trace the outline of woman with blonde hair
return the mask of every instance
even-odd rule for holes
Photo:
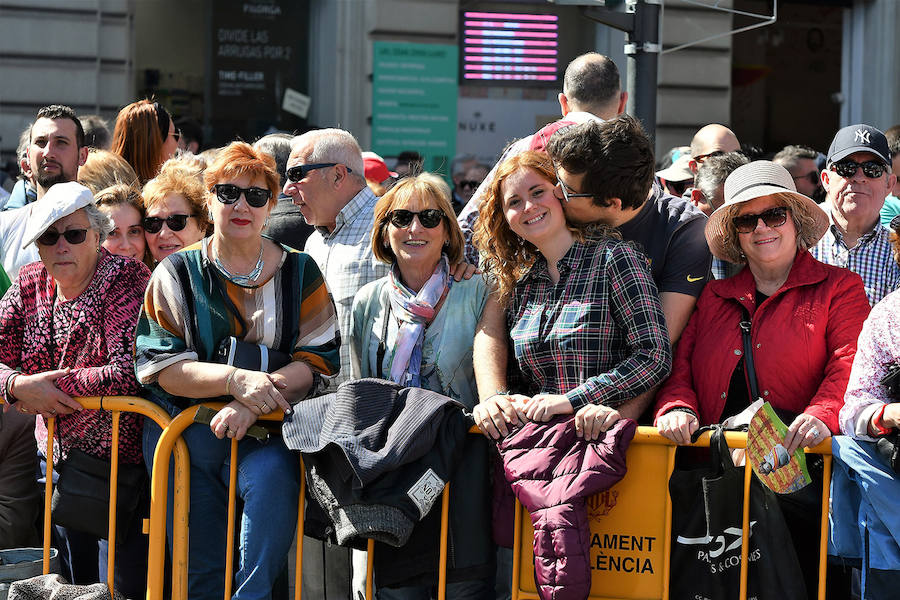
[[[144,228],[147,248],[154,262],[158,263],[171,254],[201,240],[212,229],[207,206],[207,192],[203,183],[203,173],[195,167],[183,164],[179,159],[171,159],[164,163],[158,175],[144,186],[142,193],[145,215],[142,222]]]
[[[134,168],[141,185],[155,177],[164,162],[176,154],[179,136],[171,116],[165,108],[157,102],[141,100],[123,107],[117,116],[111,150],[122,157]]]
[[[375,205],[372,245],[375,258],[392,266],[388,276],[363,286],[354,299],[351,317],[351,378],[377,377],[391,380],[406,387],[420,387],[448,396],[472,411],[478,399],[472,360],[472,339],[489,291],[482,277],[455,282],[449,269],[463,258],[464,237],[451,209],[449,185],[431,172],[405,178],[388,191]],[[453,549],[448,567],[451,582],[447,586],[447,598],[483,598],[492,588],[490,521],[486,508],[488,497],[487,449],[485,439],[467,439],[458,475],[451,479],[450,537]],[[437,581],[437,554],[425,556],[419,548],[379,549],[376,555],[390,552],[387,563],[408,578],[428,582],[418,586],[383,584],[378,588],[378,599],[427,599]],[[379,581],[387,577],[387,565],[378,572]]]
[[[139,189],[138,177],[131,165],[119,155],[105,150],[91,149],[84,165],[78,169],[78,182],[87,187],[96,195],[101,190],[118,184],[122,184]]]

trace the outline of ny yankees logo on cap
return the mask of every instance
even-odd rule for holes
[[[855,142],[859,143],[870,144],[870,132],[863,129],[857,129],[855,132]]]
[[[827,164],[831,165],[855,153],[860,152],[875,154],[878,160],[888,167],[891,163],[891,152],[884,134],[876,128],[870,125],[860,123],[844,127],[837,132],[831,143],[826,160]]]

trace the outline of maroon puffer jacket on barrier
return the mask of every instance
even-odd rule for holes
[[[591,578],[589,559],[589,526],[585,502],[587,498],[616,484],[626,473],[626,452],[638,425],[631,419],[621,419],[597,441],[587,442],[575,435],[574,415],[557,417],[546,423],[529,423],[500,441],[497,446],[503,460],[506,479],[510,482],[517,498],[530,513],[535,532],[533,545],[535,577],[539,595],[544,600],[577,600],[587,598],[590,592]]]

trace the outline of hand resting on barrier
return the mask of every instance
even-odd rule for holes
[[[818,418],[805,413],[800,413],[789,426],[785,439],[785,449],[790,456],[799,448],[804,448],[817,445],[827,437],[831,435],[831,433],[827,426]]]
[[[473,408],[473,419],[484,435],[490,439],[499,439],[507,435],[512,429],[525,423],[529,420],[526,416],[524,410],[524,403],[528,398],[522,395],[497,393],[487,398]]]
[[[589,404],[576,411],[575,420],[576,435],[588,441],[593,441],[599,438],[599,436],[613,426],[622,416],[616,409],[600,404]]]
[[[21,374],[13,376],[9,391],[16,401],[12,406],[21,413],[28,414],[39,414],[46,418],[54,417],[58,414],[68,414],[82,410],[82,405],[57,387],[56,380],[70,373],[70,368],[36,373],[31,375]],[[4,412],[10,409],[10,405],[4,405]]]
[[[659,433],[664,437],[680,445],[690,445],[692,435],[699,427],[699,423],[697,417],[692,412],[673,410],[662,415],[657,419],[656,424]]]
[[[272,374],[244,369],[236,369],[228,380],[228,393],[255,415],[267,414],[278,409],[290,413],[290,405],[281,392],[288,387],[286,382]]]
[[[524,409],[527,418],[533,421],[546,422],[557,415],[570,414],[574,411],[570,401],[565,395],[559,394],[538,394],[526,400]]]
[[[227,437],[241,440],[244,436],[249,428],[257,419],[257,415],[251,410],[238,401],[234,400],[221,409],[213,418],[210,423],[210,428],[217,438],[222,439]]]

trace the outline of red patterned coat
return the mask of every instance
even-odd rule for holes
[[[110,254],[102,248],[95,273],[87,288],[77,297],[68,301],[57,301],[56,284],[40,261],[21,268],[17,280],[0,301],[0,395],[8,402],[7,383],[15,372],[31,374],[69,367],[69,374],[57,380],[57,386],[70,396],[135,395],[141,388],[135,377],[133,358],[134,332],[150,273],[143,263]],[[53,461],[65,456],[72,447],[97,457],[109,459],[111,447],[111,412],[86,410],[58,417]],[[123,413],[120,420],[120,460],[129,463],[141,463],[141,442],[142,416]],[[39,448],[46,447],[47,430],[43,419],[37,418],[36,432]]]

